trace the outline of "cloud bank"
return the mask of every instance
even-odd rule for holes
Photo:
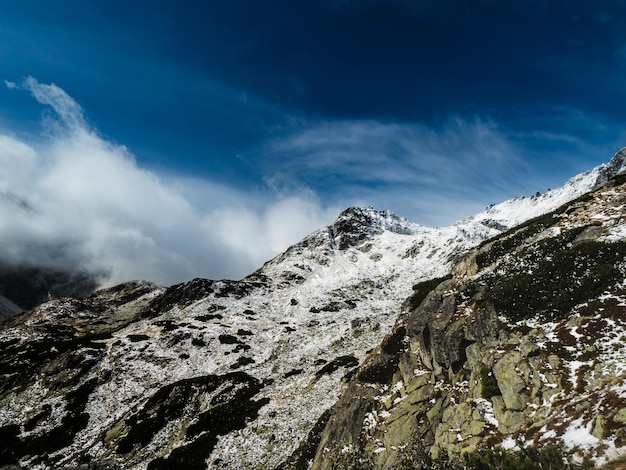
[[[180,282],[199,276],[214,278],[240,278],[311,231],[333,220],[339,210],[335,208],[324,208],[314,194],[304,190],[299,193],[260,197],[210,182],[167,178],[141,168],[127,149],[105,139],[85,121],[81,107],[59,87],[40,83],[29,77],[20,86],[7,81],[7,87],[28,90],[39,103],[52,107],[57,117],[45,120],[43,135],[29,142],[4,132],[0,134],[0,228],[3,240],[0,250],[0,260],[6,263],[88,271],[100,274],[103,286],[132,279],[145,279],[164,284]],[[194,204],[191,194],[217,203]]]

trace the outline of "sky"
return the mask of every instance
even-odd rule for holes
[[[488,204],[562,185],[568,178],[606,162],[626,143],[626,3],[621,1],[459,0],[308,0],[150,1],[0,0],[0,262],[100,272],[103,285],[143,278],[167,285],[196,277],[240,279],[312,231],[332,222],[343,209],[357,204],[389,209],[421,225],[444,226],[483,210]]]

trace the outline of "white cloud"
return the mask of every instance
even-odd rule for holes
[[[208,181],[165,178],[140,167],[127,149],[104,139],[84,121],[81,107],[58,86],[41,84],[31,77],[22,84],[41,103],[52,107],[61,120],[46,123],[51,126],[35,146],[0,132],[0,232],[3,238],[0,259],[6,262],[34,264],[60,268],[83,269],[103,273],[103,285],[131,279],[145,279],[167,284],[184,281],[196,276],[239,278],[251,272],[261,264],[313,230],[331,221],[337,214],[336,210],[323,208],[311,195],[267,195],[249,194]]]
[[[2,168],[2,172],[0,172],[0,192],[7,192],[14,185],[16,180],[24,183],[37,169],[39,163],[39,159],[35,150],[26,144],[6,135],[0,135],[0,168]]]
[[[217,211],[209,218],[205,222],[215,227],[221,237],[228,239],[231,246],[241,253],[254,256],[257,244],[267,247],[275,254],[286,249],[289,243],[299,239],[310,232],[311,221],[325,221],[329,222],[339,213],[338,209],[323,209],[317,199],[312,193],[305,194],[283,198],[270,206],[260,214],[251,210],[240,207],[222,209]],[[320,228],[323,224],[316,224],[316,228]],[[251,234],[255,240],[251,244]],[[303,227],[307,227],[305,233],[303,233]]]
[[[39,103],[51,106],[70,132],[82,132],[88,130],[82,114],[82,110],[79,104],[75,101],[60,88],[54,84],[42,84],[32,77],[27,77],[23,83],[23,87],[31,92],[33,96]]]

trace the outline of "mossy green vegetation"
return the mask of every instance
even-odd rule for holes
[[[506,232],[491,240],[493,243],[489,249],[484,249],[485,242],[481,245],[481,249],[476,257],[476,263],[479,269],[482,269],[497,261],[498,259],[514,250],[525,240],[542,232],[553,225],[558,220],[553,212],[532,219],[528,222]]]
[[[517,321],[538,315],[548,319],[556,319],[565,314],[578,304],[597,296],[624,278],[620,267],[626,259],[626,242],[607,243],[588,241],[573,246],[565,237],[557,237],[537,243],[518,255],[513,256],[493,275],[487,279],[487,298],[492,301],[497,311],[503,314],[513,321]]]
[[[493,245],[490,250],[482,254],[482,263],[499,262],[494,270],[467,284],[464,289],[463,298],[471,298],[481,292],[480,299],[475,299],[480,305],[490,300],[499,313],[505,315],[510,321],[518,321],[539,315],[546,319],[558,319],[579,304],[596,297],[623,279],[626,259],[626,242],[602,242],[591,240],[579,241],[578,236],[590,226],[584,226],[563,232],[557,236],[544,239],[524,246],[523,241],[515,235],[516,242],[509,247],[510,238],[504,243]],[[524,237],[530,235],[524,231]]]
[[[553,211],[533,218],[498,235],[488,240],[482,242],[479,246],[479,252],[476,259],[477,264],[480,270],[488,266],[507,253],[509,253],[517,247],[524,241],[534,236],[555,225],[560,219],[563,214],[572,212],[583,203],[593,199],[595,192],[590,192],[580,196],[577,198],[564,204]],[[622,184],[617,180],[613,184]]]
[[[491,264],[507,253],[515,249],[520,243],[529,238],[540,233],[553,225],[558,219],[555,212],[539,216],[503,233],[492,239],[482,243],[476,259],[477,264],[480,270]],[[483,248],[489,243],[493,243],[489,249]]]
[[[442,454],[435,458],[418,442],[412,442],[400,451],[397,470],[591,470],[594,466],[589,462],[575,463],[571,456],[555,446],[537,447],[531,446],[513,450],[498,447],[487,449],[480,449],[476,451],[464,454],[459,458],[453,460]],[[335,468],[360,470],[377,467],[374,463],[375,457],[358,452],[345,453],[336,459],[337,466]]]

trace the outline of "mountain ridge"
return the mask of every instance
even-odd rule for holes
[[[66,468],[91,462],[105,468],[171,468],[176,465],[188,468],[287,468],[303,456],[312,459],[311,450],[294,457],[303,446],[315,447],[308,435],[320,433],[342,391],[381,342],[394,351],[399,341],[384,342],[396,323],[401,305],[423,282],[446,276],[460,260],[470,270],[465,253],[512,226],[528,209],[529,218],[547,208],[556,209],[564,199],[573,200],[607,181],[614,171],[624,171],[625,150],[619,151],[611,162],[570,180],[562,189],[548,191],[543,195],[507,201],[448,227],[430,228],[414,224],[391,213],[370,208],[348,208],[334,224],[316,231],[240,281],[198,279],[166,288],[144,283],[129,283],[79,299],[57,299],[0,324],[0,372],[5,380],[0,390],[0,435],[11,435],[6,448],[0,451],[0,465],[25,465],[31,468]],[[622,237],[619,228],[606,236]]]

